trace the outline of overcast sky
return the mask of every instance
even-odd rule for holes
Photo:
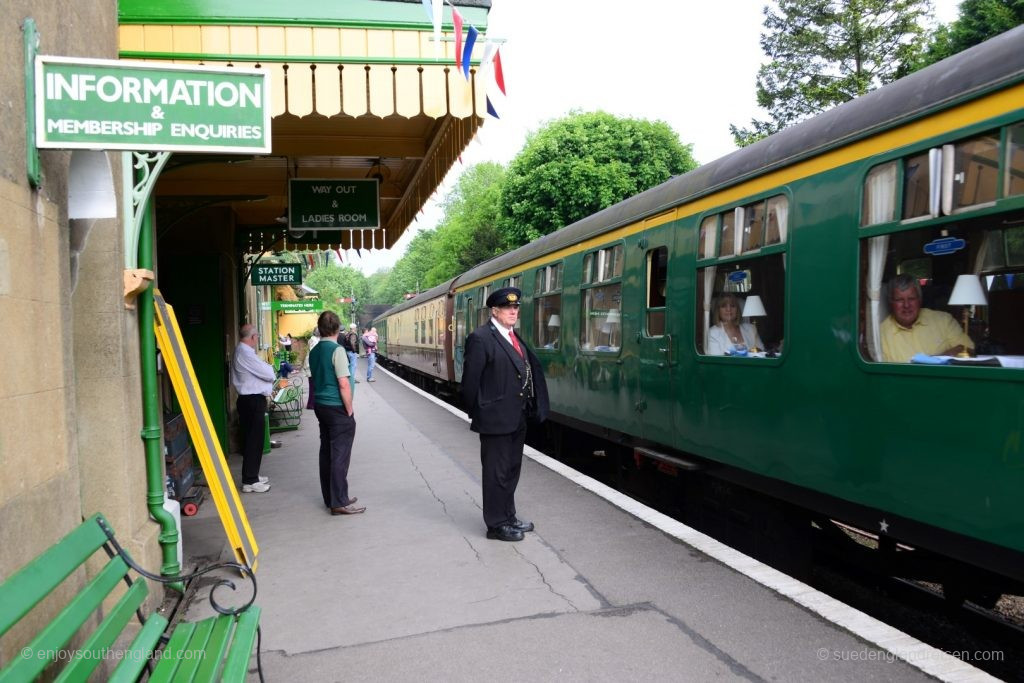
[[[602,110],[618,116],[666,121],[678,134],[683,144],[692,144],[695,158],[703,165],[735,150],[728,124],[747,125],[752,117],[765,118],[755,104],[755,77],[764,56],[758,44],[763,22],[763,0],[634,0],[619,4],[586,3],[575,0],[493,0],[488,35],[506,41],[501,48],[507,95],[506,109],[498,120],[488,117],[476,137],[422,212],[392,250],[365,251],[348,262],[368,275],[395,263],[417,231],[435,227],[442,215],[438,205],[465,167],[487,160],[507,164],[522,148],[527,134],[573,110]],[[958,0],[933,0],[938,21],[945,23],[956,20]]]

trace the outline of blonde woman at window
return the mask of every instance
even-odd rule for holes
[[[750,347],[765,348],[753,324],[741,322],[741,301],[733,294],[727,293],[719,296],[713,308],[713,325],[709,333],[709,341],[707,353],[711,355],[723,355],[744,354]]]

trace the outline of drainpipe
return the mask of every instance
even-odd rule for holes
[[[163,507],[165,494],[162,461],[161,417],[158,380],[156,366],[156,342],[154,320],[153,284],[140,293],[137,300],[139,326],[140,356],[143,408],[143,427],[141,433],[145,451],[147,487],[147,503],[150,515],[160,524],[159,542],[162,547],[163,562],[160,573],[164,576],[178,576],[181,568],[177,560],[177,548],[179,532],[173,516]],[[153,219],[148,203],[142,219],[138,245],[138,268],[153,270]],[[184,585],[180,582],[167,584],[180,592],[184,592]]]

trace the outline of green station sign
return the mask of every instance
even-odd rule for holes
[[[35,86],[36,146],[42,148],[75,149],[116,149],[140,151],[183,151],[229,153],[270,153],[271,146],[269,82],[267,72],[249,69],[158,65],[126,61],[37,56],[35,64]]]
[[[338,180],[334,179],[290,179],[288,212],[289,230],[296,237],[311,236],[321,237],[320,232],[359,229],[375,229],[379,227],[379,184],[377,179]],[[325,236],[322,241],[332,241]]]
[[[302,284],[302,266],[298,264],[258,264],[253,267],[251,279],[253,285],[282,285],[291,284],[295,285]]]
[[[323,310],[323,300],[303,300],[301,301],[276,301],[272,302],[271,309],[285,313],[298,313],[319,312]]]

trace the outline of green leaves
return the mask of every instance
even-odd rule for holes
[[[500,224],[508,239],[510,247],[519,246],[567,225],[697,166],[692,156],[692,145],[681,145],[676,133],[664,122],[621,118],[600,111],[589,113],[573,113],[530,135],[524,148],[511,163],[501,195]]]
[[[744,146],[786,127],[861,95],[900,77],[917,58],[925,32],[922,21],[931,14],[929,0],[778,0],[776,10],[766,6],[761,45],[769,60],[759,70],[756,83],[758,104],[769,112],[770,120],[752,119],[750,128],[729,127],[738,146]]]

